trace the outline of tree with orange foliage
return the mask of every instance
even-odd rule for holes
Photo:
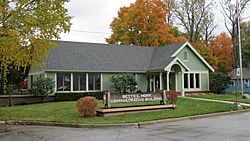
[[[107,42],[113,44],[124,44],[142,46],[149,46],[156,47],[161,46],[172,43],[182,42],[188,40],[182,36],[176,36],[171,34],[171,30],[166,20],[166,17],[169,11],[165,3],[161,0],[136,0],[136,2],[131,4],[129,7],[122,7],[118,12],[118,17],[114,19],[110,25],[113,33],[110,37],[106,39]]]
[[[232,42],[230,37],[224,32],[219,35],[214,37],[212,37],[211,41],[210,39],[211,45],[209,49],[211,53],[211,58],[212,62],[210,62],[216,71],[218,68],[218,66],[219,64],[223,64],[227,72],[229,72],[231,71],[233,67],[232,56]]]
[[[205,45],[207,44],[201,41],[197,41],[197,42],[192,43],[193,46],[202,56],[203,57],[206,59],[207,62],[208,60],[209,64],[212,64],[213,61],[211,57],[211,52],[207,46]]]

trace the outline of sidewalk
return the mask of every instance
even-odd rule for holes
[[[225,103],[229,104],[233,104],[236,102],[228,101],[220,100],[210,99],[200,98],[188,97],[184,97],[187,98],[197,100],[209,101],[216,102]],[[250,104],[244,103],[240,103],[240,105],[245,106],[249,106],[250,108]]]

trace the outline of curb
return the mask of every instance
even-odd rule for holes
[[[21,121],[13,120],[9,120],[7,121],[0,121],[0,125],[15,125],[13,126],[23,125],[40,126],[46,126],[63,127],[80,128],[100,128],[117,127],[138,127],[138,124],[136,123],[132,123],[116,124],[82,124],[66,123],[61,123],[49,122],[45,122],[29,121]]]
[[[170,123],[180,121],[189,120],[193,120],[205,118],[215,117],[229,115],[234,115],[234,114],[250,112],[250,109],[245,109],[247,110],[232,111],[207,114],[192,116],[183,117],[167,119],[151,121],[141,122],[134,123],[108,124],[80,124],[64,123],[46,122],[27,121],[7,120],[9,121],[0,121],[0,125],[24,125],[43,126],[49,126],[62,127],[81,128],[101,128],[120,127],[135,127],[139,128],[151,125],[163,123]]]
[[[166,123],[170,123],[180,121],[189,120],[193,120],[207,118],[217,117],[221,116],[232,115],[242,113],[250,112],[250,109],[248,109],[244,110],[235,111],[221,112],[208,114],[198,115],[192,116],[182,117],[169,119],[157,120],[153,121],[141,122],[138,123],[138,127],[142,127],[151,125],[155,124]]]

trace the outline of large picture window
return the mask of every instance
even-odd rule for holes
[[[88,86],[89,90],[100,90],[101,89],[100,86],[100,74],[88,74]]]
[[[70,73],[57,73],[57,91],[70,91],[71,89],[71,77]]]
[[[86,74],[73,74],[73,91],[86,91]]]
[[[184,73],[184,88],[187,89],[200,89],[200,74],[198,73]]]

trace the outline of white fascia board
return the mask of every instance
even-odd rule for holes
[[[43,70],[46,72],[81,72],[92,73],[90,72],[96,73],[94,72],[103,73],[146,73],[146,71],[106,71],[92,70],[58,70],[48,69]]]
[[[38,72],[28,73],[28,75],[39,75],[45,73],[45,71],[40,71]]]
[[[186,64],[182,61],[180,60],[182,59],[177,59],[177,60],[183,67],[189,71],[191,70],[185,65]]]
[[[189,42],[185,42],[171,57],[176,57],[181,50],[185,47],[187,46],[197,55],[208,68],[213,72],[215,71],[209,63],[199,54],[197,50],[193,48],[191,44]]]
[[[172,59],[172,62],[165,67],[164,70],[167,71],[171,71],[171,67],[178,61],[182,66],[183,67],[189,71],[190,70],[180,59],[179,60],[177,56],[173,61]]]

